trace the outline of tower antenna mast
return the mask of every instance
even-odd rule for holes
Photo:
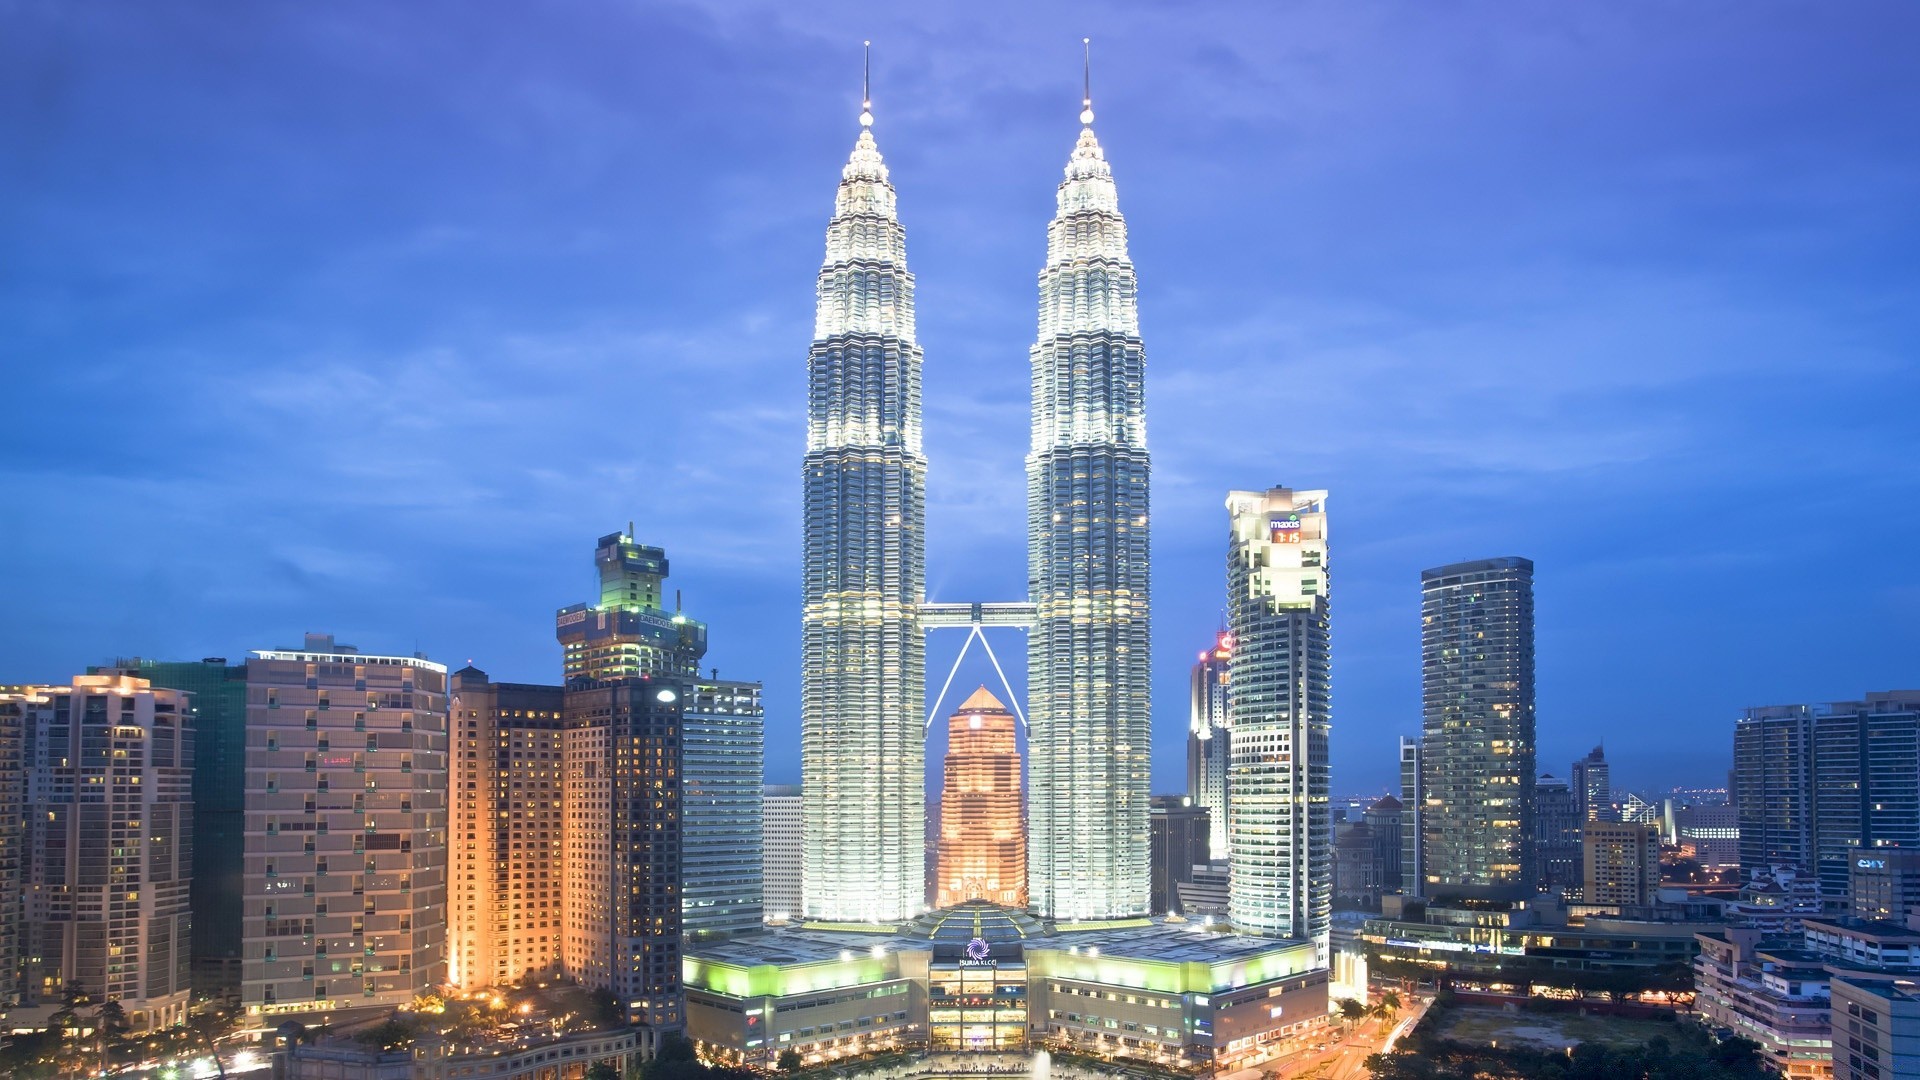
[[[863,45],[863,94],[862,111],[860,119],[862,127],[871,127],[873,120],[871,109],[870,78],[870,60],[871,40],[864,40]]]
[[[1080,118],[1083,124],[1090,125],[1094,118],[1091,102],[1090,73],[1090,37],[1083,37],[1083,108]]]

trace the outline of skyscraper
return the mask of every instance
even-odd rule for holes
[[[365,654],[326,635],[308,635],[300,648],[255,651],[248,663],[246,830],[244,853],[242,1001],[252,1017],[321,1014],[350,1010],[391,1010],[446,982],[448,707],[446,667],[417,656]]]
[[[803,503],[802,767],[805,825],[803,904],[807,918],[841,921],[898,921],[924,908],[924,638],[918,610],[924,598],[925,459],[921,443],[921,351],[915,339],[914,290],[893,188],[874,139],[870,101],[861,115],[861,132],[842,174],[817,284],[815,338],[808,357],[808,424]]]
[[[763,923],[763,847],[764,721],[760,682],[724,681],[714,677],[695,681],[684,711],[683,932],[691,938],[759,931]]]
[[[28,994],[40,1002],[59,1003],[67,989],[120,1004],[136,1032],[184,1023],[190,996],[190,892],[194,734],[189,696],[123,675],[81,675],[66,686],[39,687],[26,699],[25,727],[29,869],[25,876]]]
[[[25,754],[25,729],[30,717],[28,696],[0,687],[0,1018],[19,1002],[21,989],[19,979],[26,937],[23,876],[27,869],[24,843],[28,764]]]
[[[1580,886],[1582,878],[1582,822],[1577,800],[1568,782],[1547,773],[1536,779],[1532,816],[1536,867],[1539,877],[1537,890],[1556,896],[1569,896]]]
[[[1210,858],[1227,858],[1227,778],[1230,753],[1229,678],[1232,638],[1224,629],[1218,634],[1213,647],[1200,653],[1191,673],[1190,719],[1187,753],[1187,796],[1193,805],[1210,809]]]
[[[564,695],[564,920],[562,955],[567,972],[589,988],[610,990],[626,1007],[630,1022],[648,1029],[653,1040],[684,1025],[684,998],[681,988],[684,758],[681,715],[690,684],[677,678],[644,676],[601,681],[572,680]]]
[[[1773,706],[1750,709],[1736,722],[1734,752],[1742,871],[1748,874],[1774,866],[1790,866],[1818,875],[1822,896],[1835,901],[1847,894],[1854,847],[1920,846],[1920,690],[1868,693],[1864,700],[1816,705]]]
[[[1039,334],[1031,352],[1032,445],[1027,459],[1029,591],[1037,613],[1029,638],[1030,891],[1033,906],[1041,915],[1069,921],[1146,913],[1150,892],[1148,848],[1150,723],[1149,470],[1144,404],[1145,357],[1138,326],[1135,279],[1112,173],[1094,133],[1090,93],[1081,114],[1083,127],[1057,192],[1057,211],[1049,226],[1047,262],[1039,277]]]
[[[1421,758],[1422,752],[1421,740],[1401,736],[1399,746],[1402,816],[1402,876],[1401,891],[1408,896],[1424,896],[1425,874],[1425,856],[1424,827],[1426,792]]]
[[[1609,764],[1604,758],[1604,747],[1597,745],[1584,757],[1572,763],[1570,786],[1580,821],[1618,821],[1618,815],[1613,806]]]
[[[982,685],[950,717],[940,817],[937,907],[948,907],[974,898],[1023,909],[1027,903],[1027,860],[1025,828],[1022,818],[1021,773],[1014,714]]]
[[[601,592],[597,604],[576,604],[560,609],[556,617],[556,636],[562,646],[564,679],[606,680],[651,675],[694,676],[707,647],[707,627],[681,613],[677,600],[672,611],[666,609],[664,581],[670,569],[663,548],[640,544],[627,533],[612,533],[598,539],[595,557]]]
[[[1231,523],[1227,563],[1229,627],[1234,641],[1231,663],[1231,760],[1229,782],[1230,922],[1242,933],[1313,940],[1322,964],[1329,962],[1332,880],[1332,838],[1329,808],[1330,626],[1326,491],[1275,488],[1263,492],[1233,491],[1226,501]]]
[[[1531,814],[1535,777],[1535,732],[1533,563],[1521,557],[1501,557],[1442,566],[1422,572],[1422,639],[1424,730],[1426,896],[1516,900],[1531,895],[1535,884]]]
[[[468,666],[452,674],[451,711],[452,798],[448,922],[448,982],[463,990],[510,985],[549,973],[561,964],[566,816],[563,804],[563,688],[556,686],[491,682],[484,671]]]
[[[153,686],[189,692],[195,731],[193,774],[194,815],[190,893],[194,920],[191,951],[195,994],[225,996],[239,993],[242,915],[245,771],[246,665],[228,664],[222,656],[193,661],[118,660],[108,668],[90,669],[90,673],[117,674],[150,680]]]

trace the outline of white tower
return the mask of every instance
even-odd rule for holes
[[[1039,336],[1031,351],[1032,441],[1027,459],[1030,593],[1036,617],[1029,639],[1030,899],[1035,911],[1065,921],[1142,914],[1149,906],[1150,625],[1149,620],[1149,462],[1144,423],[1144,353],[1138,329],[1135,279],[1112,175],[1095,135],[1089,92],[1081,117],[1083,127],[1059,187],[1040,284]]]
[[[892,187],[872,134],[870,100],[863,105],[860,136],[843,171],[817,285],[816,336],[808,357],[809,406],[804,488],[802,763],[804,832],[803,907],[807,919],[884,922],[908,919],[924,908],[924,644],[919,609],[924,597],[924,459],[921,443],[921,352],[915,340],[913,289]]]

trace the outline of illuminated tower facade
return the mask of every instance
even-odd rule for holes
[[[1094,133],[1089,97],[1048,231],[1048,255],[1040,274],[1039,336],[1031,351],[1031,449],[1027,458],[1029,589],[1036,616],[1029,638],[1030,893],[1034,910],[1064,921],[1143,914],[1149,907],[1150,624],[1149,619],[1149,456],[1145,438],[1144,391],[1145,356],[1138,328],[1135,277],[1112,173]]]
[[[1210,809],[1209,842],[1211,859],[1227,859],[1227,780],[1230,751],[1229,684],[1232,634],[1221,630],[1213,647],[1200,653],[1191,673],[1190,725],[1187,754],[1188,777],[1187,796],[1191,805]]]
[[[1229,793],[1230,920],[1238,932],[1314,941],[1322,965],[1329,961],[1332,885],[1329,749],[1330,715],[1330,627],[1326,492],[1275,488],[1263,492],[1236,491],[1229,494],[1230,536],[1227,565],[1229,625],[1233,637]]]
[[[707,647],[707,627],[679,612],[677,598],[672,611],[665,607],[664,582],[668,574],[668,561],[662,548],[638,543],[628,532],[601,536],[596,545],[595,559],[600,582],[598,604],[577,604],[561,609],[556,616],[556,636],[562,646],[564,679],[570,683],[578,679],[605,680],[659,675],[694,676]]]
[[[896,214],[896,195],[874,139],[870,107],[839,184],[816,289],[816,331],[808,357],[808,439],[804,465],[802,764],[804,821],[803,910],[807,919],[884,922],[908,919],[925,907],[924,644],[919,608],[924,598],[925,459],[921,443],[921,351],[915,340],[914,281],[906,266],[904,231]]]
[[[1021,812],[1021,769],[1013,714],[982,685],[950,718],[940,823],[937,907],[943,908],[977,898],[1020,909],[1027,905],[1025,832]]]
[[[1447,565],[1422,571],[1423,754],[1426,794],[1424,821],[1424,896],[1514,901],[1532,895],[1535,885],[1532,808],[1536,780],[1535,739],[1533,562],[1521,557],[1501,557]]]

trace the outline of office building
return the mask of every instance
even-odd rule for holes
[[[1402,818],[1402,864],[1401,893],[1415,897],[1424,895],[1425,871],[1424,846],[1424,822],[1426,793],[1421,759],[1422,745],[1419,739],[1401,737],[1399,747]]]
[[[1585,824],[1582,837],[1584,897],[1586,903],[1620,906],[1648,906],[1653,904],[1659,887],[1659,832],[1654,826],[1637,823],[1592,821]]]
[[[869,107],[838,189],[817,286],[815,335],[808,357],[808,419],[803,492],[802,767],[805,825],[803,904],[806,917],[839,921],[889,921],[907,918],[924,908],[925,654],[919,607],[925,598],[925,460],[921,440],[921,351],[915,339],[914,290],[893,188],[873,137]]]
[[[463,990],[509,986],[555,973],[561,962],[566,817],[563,806],[563,690],[556,686],[491,682],[485,672],[470,665],[452,674],[451,717],[452,795],[447,959],[449,984]]]
[[[681,716],[691,683],[670,677],[642,677],[603,681],[577,680],[568,684],[564,697],[564,919],[562,954],[566,972],[588,988],[609,990],[627,1005],[629,1021],[659,1036],[684,1026],[684,1005],[680,984],[682,913],[684,758]]]
[[[1398,892],[1403,886],[1404,837],[1402,833],[1404,810],[1401,801],[1389,795],[1376,800],[1365,809],[1361,820],[1369,827],[1375,849],[1374,858],[1379,868],[1379,884],[1382,892]]]
[[[1361,820],[1334,822],[1333,881],[1334,903],[1344,910],[1376,910],[1383,892],[1382,881],[1383,875],[1376,836],[1371,825]]]
[[[1538,891],[1564,898],[1577,895],[1582,879],[1582,826],[1584,821],[1575,792],[1566,780],[1544,773],[1536,781],[1533,800],[1533,829],[1536,865],[1539,873]]]
[[[1145,356],[1138,327],[1137,285],[1111,170],[1093,131],[1090,100],[1082,113],[1083,126],[1058,191],[1040,283],[1039,331],[1031,359],[1031,448],[1027,457],[1029,584],[1036,619],[1028,636],[1030,891],[1033,908],[1044,917],[1070,920],[1139,915],[1149,907],[1150,646],[1149,456],[1145,435]]]
[[[1855,848],[1850,854],[1850,879],[1848,892],[1851,914],[1862,919],[1903,922],[1920,909],[1920,848],[1879,848]]]
[[[755,932],[763,926],[763,857],[764,715],[760,682],[709,680],[695,680],[684,711],[683,933],[692,938]]]
[[[194,734],[189,695],[123,675],[80,675],[70,685],[37,687],[18,699],[26,770],[24,998],[34,1003],[60,1003],[68,991],[119,1002],[136,1032],[183,1024],[190,998],[192,785]]]
[[[1833,1080],[1920,1080],[1920,986],[1912,979],[1889,980],[1849,975],[1835,977],[1830,981],[1831,1027],[1834,1037]]]
[[[1185,796],[1154,796],[1150,805],[1151,905],[1154,915],[1181,913],[1178,889],[1181,883],[1191,880],[1194,867],[1210,861],[1211,844],[1210,809],[1194,804]]]
[[[1866,694],[1865,700],[1815,705],[1774,706],[1750,709],[1736,722],[1734,747],[1741,868],[1746,874],[1789,865],[1817,875],[1828,898],[1844,897],[1852,870],[1852,847],[1920,847],[1920,690]]]
[[[1218,633],[1213,647],[1201,652],[1192,669],[1189,732],[1187,751],[1187,795],[1193,805],[1210,810],[1210,858],[1227,859],[1227,783],[1231,735],[1228,701],[1232,636],[1224,630]]]
[[[392,1010],[445,983],[449,805],[447,668],[418,656],[366,654],[327,635],[309,634],[298,648],[255,651],[248,661],[245,796],[242,1003],[254,1019]]]
[[[1022,818],[1021,769],[1013,713],[982,685],[949,718],[943,789],[940,801],[936,907],[944,908],[977,898],[1007,907],[1025,909],[1027,902],[1027,859],[1025,829]]]
[[[1230,715],[1233,733],[1229,779],[1230,919],[1239,932],[1312,941],[1322,965],[1329,962],[1332,885],[1332,838],[1329,811],[1330,625],[1326,491],[1278,488],[1229,494],[1228,613],[1233,642]]]
[[[1426,792],[1424,830],[1425,896],[1477,899],[1521,899],[1533,893],[1535,883],[1531,813],[1535,777],[1535,729],[1533,563],[1521,557],[1500,557],[1438,567],[1422,572],[1423,763]]]
[[[1612,797],[1610,766],[1605,759],[1603,746],[1595,746],[1586,756],[1571,763],[1570,786],[1577,803],[1580,821],[1609,821],[1618,820]]]
[[[804,834],[801,785],[769,784],[763,788],[763,911],[765,921],[779,923],[799,920],[802,909],[802,851]]]
[[[665,607],[664,596],[669,567],[663,548],[639,544],[629,533],[615,533],[598,538],[595,557],[600,587],[598,604],[572,604],[556,614],[556,636],[562,647],[564,680],[606,680],[654,675],[692,677],[707,648],[707,627],[680,612],[677,597],[672,611]]]
[[[92,673],[125,675],[149,680],[155,686],[189,693],[195,731],[193,774],[194,817],[190,890],[194,920],[191,951],[193,989],[197,995],[228,997],[240,994],[245,775],[246,665],[228,664],[224,656],[172,663],[135,658],[88,670]]]

